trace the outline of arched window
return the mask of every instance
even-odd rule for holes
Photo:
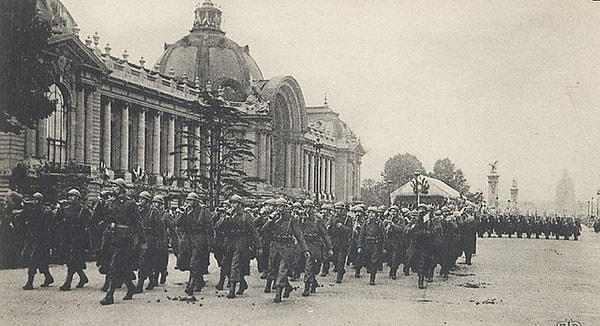
[[[67,151],[66,147],[67,141],[67,116],[65,99],[60,89],[57,85],[50,86],[49,99],[55,103],[56,109],[47,120],[47,132],[48,150],[47,157],[50,162],[62,163],[66,163],[67,159]]]

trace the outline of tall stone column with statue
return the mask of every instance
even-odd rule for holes
[[[491,211],[497,213],[499,204],[498,189],[498,184],[500,176],[497,171],[497,167],[498,161],[489,164],[491,168],[490,172],[488,175],[488,207]]]

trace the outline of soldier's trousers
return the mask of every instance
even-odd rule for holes
[[[348,245],[340,245],[338,244],[333,246],[334,255],[333,259],[333,263],[335,264],[334,272],[336,272],[344,274],[345,272],[345,265],[346,259],[348,252]]]
[[[275,243],[271,246],[270,255],[270,267],[269,280],[275,280],[275,286],[285,287],[288,283],[288,276],[293,270],[297,258],[295,245],[282,245]]]
[[[315,275],[319,274],[322,262],[323,261],[322,256],[322,250],[320,244],[314,245],[309,245],[310,258],[305,259],[304,272],[305,273],[304,278],[304,283],[311,283],[315,281]]]
[[[365,264],[367,268],[367,273],[371,274],[376,273],[381,262],[382,247],[380,243],[375,243],[371,244],[366,244],[363,249],[362,257]]]
[[[249,271],[250,253],[241,246],[230,246],[225,248],[221,268],[221,275],[228,275],[230,282],[239,282],[242,276],[249,275]]]
[[[263,243],[263,250],[262,254],[257,257],[258,269],[259,272],[268,272],[269,270],[269,247],[267,243]]]

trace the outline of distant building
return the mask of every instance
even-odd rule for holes
[[[566,170],[563,170],[562,176],[558,182],[556,190],[555,205],[556,206],[555,213],[559,215],[575,215],[578,209],[578,205],[576,201],[574,185],[568,174]]]
[[[185,182],[167,184],[164,180],[182,176],[182,171],[196,163],[186,159],[186,153],[168,155],[181,145],[189,141],[188,134],[203,136],[199,122],[203,117],[190,109],[190,102],[197,100],[202,89],[218,90],[228,103],[255,116],[256,121],[245,135],[255,142],[254,153],[257,159],[243,164],[244,171],[264,181],[257,186],[256,194],[278,193],[302,197],[308,196],[328,201],[338,200],[351,201],[360,197],[360,174],[361,158],[365,153],[358,139],[351,130],[327,104],[317,107],[306,107],[301,87],[293,76],[282,76],[265,79],[246,46],[241,46],[229,39],[221,29],[221,11],[208,0],[195,10],[195,17],[190,33],[173,44],[166,44],[164,52],[155,65],[149,67],[143,59],[135,62],[125,53],[116,57],[108,44],[102,48],[97,34],[83,42],[79,39],[77,24],[59,0],[37,0],[41,16],[52,23],[54,35],[50,39],[54,67],[60,75],[60,81],[51,87],[50,97],[56,101],[56,112],[40,122],[36,130],[28,130],[22,135],[0,134],[0,191],[7,192],[11,170],[20,163],[36,166],[52,163],[55,168],[71,163],[88,168],[82,170],[96,180],[102,170],[112,177],[123,177],[130,182],[134,174],[145,173],[159,186],[186,188]]]

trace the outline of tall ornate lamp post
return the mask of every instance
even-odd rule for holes
[[[315,204],[319,204],[320,202],[320,191],[321,193],[320,184],[321,180],[320,179],[320,156],[323,145],[320,140],[321,139],[317,138],[314,144],[315,152],[316,152],[315,165],[315,189],[316,195],[315,200]]]
[[[429,189],[429,185],[427,179],[418,172],[415,172],[413,180],[411,181],[411,185],[414,193],[415,193],[417,200],[417,205],[421,204],[420,203],[420,199],[422,194],[427,194]]]

